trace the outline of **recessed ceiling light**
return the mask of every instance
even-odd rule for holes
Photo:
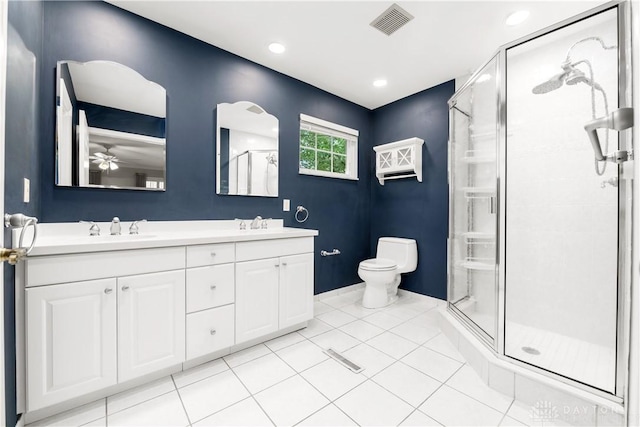
[[[528,17],[529,15],[529,11],[527,10],[522,10],[514,12],[508,16],[505,22],[506,25],[511,26],[515,26],[520,24],[525,21]]]
[[[285,45],[283,45],[279,43],[271,43],[268,47],[271,52],[278,54],[282,53],[286,50],[284,46]]]
[[[373,82],[373,86],[378,87],[383,87],[387,85],[387,80],[383,79],[378,79]]]

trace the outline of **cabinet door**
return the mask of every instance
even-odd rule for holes
[[[116,279],[104,279],[90,281],[30,288],[26,289],[27,393],[27,410],[32,411],[112,385],[117,383],[116,356]]]
[[[118,295],[119,299],[118,320],[118,381],[122,382],[134,378],[183,362],[185,358],[185,274],[183,270],[118,278]]]
[[[278,330],[278,295],[279,263],[278,257],[269,259],[236,263],[236,344],[250,340]]]
[[[282,329],[308,320],[313,318],[314,267],[314,263],[313,254],[309,253],[307,254],[295,255],[280,258],[280,278],[279,301],[279,328]]]

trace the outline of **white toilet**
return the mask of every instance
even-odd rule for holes
[[[397,292],[401,279],[401,273],[414,272],[417,266],[417,245],[415,240],[402,238],[388,237],[381,237],[378,241],[376,258],[370,259],[360,262],[357,275],[366,283],[362,303],[364,308],[380,308],[394,303],[397,299]]]

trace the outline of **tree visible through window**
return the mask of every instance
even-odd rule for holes
[[[357,131],[307,116],[301,115],[300,140],[300,173],[342,178],[357,179]]]

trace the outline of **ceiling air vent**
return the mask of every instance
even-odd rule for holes
[[[379,16],[370,23],[371,26],[389,36],[414,18],[413,16],[396,4],[393,4]]]

